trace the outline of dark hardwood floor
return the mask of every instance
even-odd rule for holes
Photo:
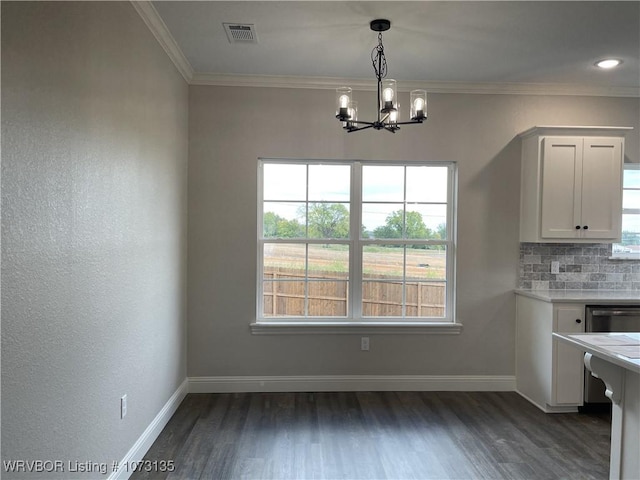
[[[173,472],[136,472],[131,479],[481,479],[608,479],[610,436],[610,416],[606,414],[544,414],[514,392],[351,392],[347,393],[287,393],[189,394],[145,457],[149,461],[172,460],[176,466]]]

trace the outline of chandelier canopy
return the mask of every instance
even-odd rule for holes
[[[370,22],[370,29],[378,33],[378,45],[374,47],[371,53],[371,58],[377,82],[377,120],[371,121],[358,120],[357,115],[358,111],[357,104],[352,98],[352,89],[348,87],[341,87],[336,90],[336,118],[341,122],[344,129],[348,132],[358,131],[373,128],[377,130],[386,130],[394,133],[400,129],[400,125],[422,123],[427,117],[426,111],[427,101],[425,90],[414,90],[410,92],[410,121],[399,122],[399,114],[400,108],[397,98],[397,90],[396,81],[392,79],[386,79],[387,73],[387,65],[381,33],[390,29],[390,21],[385,19],[377,19]]]

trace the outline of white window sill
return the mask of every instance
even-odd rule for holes
[[[269,321],[267,322],[256,322],[250,324],[251,333],[259,335],[304,334],[461,334],[463,324],[447,322],[321,322]]]

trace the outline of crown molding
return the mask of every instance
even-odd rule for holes
[[[196,73],[173,37],[150,0],[130,0],[133,6],[188,84],[194,85],[287,88],[325,89],[332,90],[347,84],[357,91],[376,91],[377,85],[373,79],[351,79],[335,77],[290,76],[225,74],[207,73]],[[609,97],[640,97],[640,87],[587,86],[576,84],[501,83],[426,82],[408,81],[398,83],[398,90],[405,92],[415,89],[423,89],[431,93],[460,94],[490,94],[535,95],[598,96]]]
[[[146,0],[139,1],[131,0],[130,2],[166,53],[180,73],[188,83],[191,83],[194,73],[192,66],[185,56],[175,40],[169,31],[166,25],[151,2]]]
[[[398,90],[407,92],[414,89],[426,89],[429,93],[466,94],[500,94],[523,95],[557,95],[580,96],[625,97],[640,97],[640,88],[634,87],[623,87],[591,86],[567,84],[507,83],[418,82],[413,80],[406,82],[398,82]],[[267,75],[247,75],[195,73],[190,83],[194,85],[227,86],[289,88],[326,89],[334,89],[347,84],[357,91],[375,91],[377,87],[375,80],[357,79],[349,79],[334,77],[271,76]]]
[[[528,137],[534,135],[551,135],[574,136],[598,135],[603,136],[619,136],[623,137],[635,128],[631,127],[621,126],[581,126],[559,125],[539,125],[531,128],[517,135],[522,138]]]

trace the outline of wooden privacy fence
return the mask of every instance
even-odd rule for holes
[[[264,273],[264,315],[303,316],[305,305],[305,271],[298,269],[276,268],[268,268]],[[314,281],[308,282],[308,315],[313,316],[345,316],[347,311],[347,296],[348,284],[346,275],[333,272],[321,272],[315,271],[308,277]],[[363,316],[402,316],[403,284],[401,280],[390,280],[390,276],[365,274],[363,280]],[[445,286],[442,282],[414,281],[406,281],[406,316],[444,317],[445,295]]]

